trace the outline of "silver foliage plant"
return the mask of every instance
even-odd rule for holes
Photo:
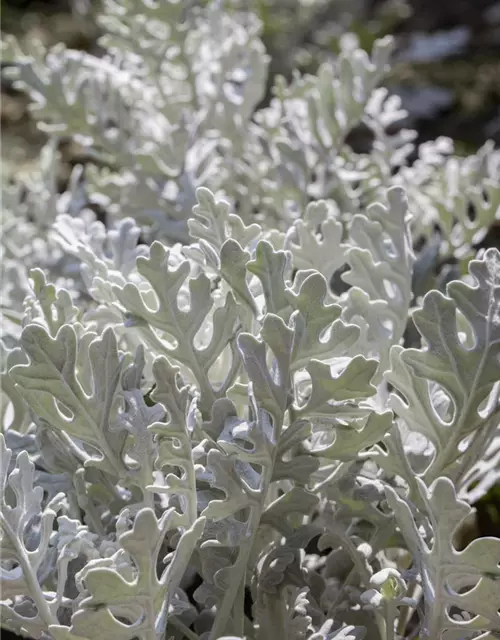
[[[277,81],[270,105],[255,112],[264,93],[268,62],[255,16],[213,3],[202,9],[177,1],[106,0],[102,17],[104,58],[64,49],[23,51],[12,39],[5,47],[16,62],[17,83],[33,97],[34,113],[50,137],[38,172],[27,186],[5,185],[3,236],[2,434],[0,438],[1,626],[37,639],[182,640],[286,640],[488,640],[500,637],[500,539],[478,538],[464,546],[457,534],[473,513],[472,505],[500,478],[500,252],[491,248],[475,256],[474,248],[500,214],[500,154],[488,145],[468,159],[455,156],[449,139],[423,144],[410,164],[414,132],[393,128],[404,116],[398,99],[379,86],[389,60],[391,40],[378,41],[369,57],[350,35],[343,38],[338,59],[323,63],[316,75]],[[74,169],[66,193],[57,193],[57,137],[74,135],[96,158],[96,166]],[[359,154],[347,143],[350,132],[362,123],[372,134],[371,150]],[[109,211],[108,226],[96,221],[90,207],[98,201]]]

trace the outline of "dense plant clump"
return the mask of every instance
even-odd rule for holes
[[[500,637],[500,539],[485,536],[463,545],[458,534],[478,501],[500,478],[500,251],[476,249],[500,217],[500,153],[488,143],[472,157],[458,157],[449,138],[414,147],[415,132],[400,127],[405,115],[398,98],[380,85],[390,62],[392,39],[378,40],[368,55],[350,33],[341,38],[339,55],[322,63],[317,74],[277,80],[270,105],[256,110],[265,92],[269,60],[261,41],[259,21],[239,4],[213,2],[202,8],[176,0],[105,0],[101,17],[103,59],[63,47],[22,49],[14,39],[4,41],[4,54],[17,85],[31,96],[33,113],[48,136],[38,170],[26,181],[3,185],[2,273],[2,432],[0,436],[1,626],[33,638],[60,640],[208,640],[244,638],[248,640],[492,640]],[[93,162],[75,167],[63,194],[57,186],[60,138],[76,140]],[[349,141],[360,126],[370,136],[369,150],[360,153]]]

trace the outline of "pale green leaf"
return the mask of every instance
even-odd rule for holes
[[[120,547],[127,552],[134,561],[134,579],[127,580],[105,559],[88,562],[81,575],[89,593],[72,617],[71,633],[92,640],[100,638],[131,640],[136,637],[145,640],[163,634],[168,623],[166,615],[168,601],[172,598],[189,563],[194,550],[203,532],[205,522],[202,517],[181,535],[167,567],[158,575],[158,565],[164,561],[160,555],[166,533],[176,525],[177,516],[173,510],[167,510],[158,521],[152,509],[146,508],[138,512],[131,530],[122,534],[119,538]]]
[[[391,488],[386,489],[388,502],[393,510],[422,579],[424,618],[421,625],[430,637],[439,638],[442,632],[456,627],[480,631],[500,629],[500,613],[497,606],[500,601],[500,540],[492,537],[477,538],[460,551],[455,548],[454,540],[457,528],[472,511],[468,504],[457,499],[453,484],[448,478],[440,477],[429,489],[417,478],[418,485],[432,532],[432,541],[426,540],[418,526],[409,504]],[[454,619],[451,607],[470,613],[473,617],[467,622]]]
[[[99,455],[88,456],[89,461],[119,475],[124,469],[121,453],[126,433],[112,431],[109,425],[113,422],[123,365],[118,352],[115,335],[111,329],[106,330],[102,337],[95,338],[87,346],[88,364],[91,375],[91,389],[85,389],[78,378],[76,366],[78,352],[84,342],[84,338],[78,339],[72,325],[63,325],[54,338],[42,327],[32,323],[24,329],[21,338],[21,345],[31,364],[18,364],[11,369],[10,374],[18,390],[35,414],[53,429],[95,447]]]
[[[500,379],[500,253],[492,248],[485,253],[484,258],[470,262],[470,272],[476,282],[472,285],[459,281],[448,284],[446,296],[434,290],[425,296],[422,308],[415,312],[414,321],[425,341],[423,349],[396,349],[392,355],[393,369],[385,377],[402,395],[392,394],[391,405],[399,416],[407,422],[409,428],[425,435],[436,448],[436,456],[429,472],[434,477],[440,475],[457,456],[457,447],[462,439],[483,426],[499,410],[493,405],[486,414],[481,411],[494,386]],[[460,332],[459,315],[469,324],[472,341]]]
[[[153,242],[149,256],[137,258],[137,269],[150,283],[156,299],[156,308],[151,306],[155,301],[146,299],[137,286],[129,282],[123,287],[114,286],[114,292],[126,311],[143,322],[136,322],[146,340],[166,355],[189,368],[199,385],[201,394],[200,409],[206,413],[215,399],[224,395],[225,391],[234,380],[238,365],[236,349],[232,348],[232,365],[222,380],[211,381],[209,371],[226,347],[232,345],[238,314],[237,306],[232,295],[228,295],[223,306],[215,308],[209,278],[203,272],[194,278],[189,278],[190,266],[189,261],[184,261],[174,270],[169,263],[170,251],[158,242]],[[179,302],[180,292],[182,287],[188,298],[189,308]],[[159,341],[152,332],[151,327],[164,332],[164,341]],[[196,346],[200,331],[204,334],[202,348]],[[211,336],[207,336],[209,322],[212,326]],[[176,345],[169,344],[173,339]]]

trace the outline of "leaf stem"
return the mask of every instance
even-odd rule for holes
[[[234,634],[238,637],[244,637],[244,601],[245,595],[246,573],[245,569],[245,574],[242,578],[239,585],[238,592],[234,607],[233,624],[234,622]]]

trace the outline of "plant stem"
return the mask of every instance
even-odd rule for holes
[[[182,622],[180,619],[175,616],[171,616],[168,620],[168,623],[175,627],[184,634],[184,636],[190,640],[199,640],[199,636]]]
[[[225,591],[222,603],[219,609],[210,635],[209,640],[216,640],[225,634],[227,626],[235,600],[239,591],[242,580],[246,574],[246,567],[249,555],[251,551],[256,531],[259,525],[262,509],[260,506],[252,506],[249,521],[249,529],[252,533],[251,537],[244,542],[240,547],[236,561],[231,569],[230,576],[230,582]]]
[[[274,444],[271,463],[263,469],[260,485],[260,499],[250,507],[249,523],[248,528],[251,534],[240,547],[236,561],[230,571],[230,582],[226,590],[212,629],[209,640],[216,640],[225,634],[227,625],[240,587],[244,588],[244,582],[248,560],[253,547],[261,516],[267,497],[273,474],[279,438],[283,426],[285,411],[281,415],[274,417],[273,436],[272,440]]]
[[[386,640],[395,640],[394,625],[394,621],[396,612],[395,610],[395,606],[392,602],[388,602],[386,607],[385,626]]]
[[[233,620],[234,625],[234,634],[239,637],[244,637],[244,601],[245,595],[246,573],[245,569],[245,574],[241,579],[236,600],[235,600]]]

